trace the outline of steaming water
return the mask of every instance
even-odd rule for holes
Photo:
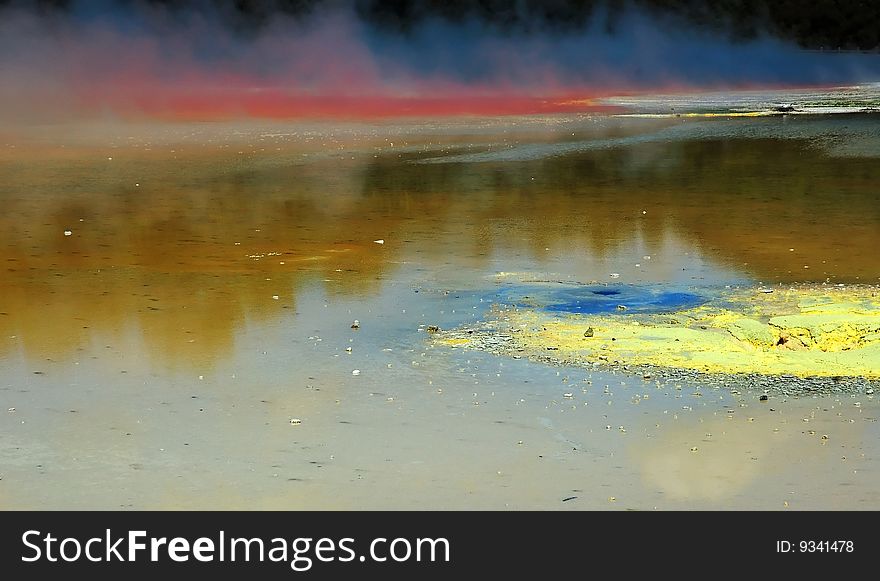
[[[481,319],[493,303],[540,286],[548,308],[594,312],[625,301],[651,310],[699,300],[726,286],[801,282],[874,283],[880,280],[879,150],[861,145],[857,156],[839,152],[880,131],[877,116],[858,117],[710,120],[585,117],[364,125],[265,126],[249,125],[55,127],[5,140],[0,157],[0,260],[0,506],[7,508],[341,508],[740,509],[879,508],[877,401],[874,396],[823,396],[759,402],[757,393],[660,383],[629,375],[563,368],[430,345],[427,325],[449,328]]]

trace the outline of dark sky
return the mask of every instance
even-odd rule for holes
[[[759,35],[770,35],[811,49],[880,50],[880,1],[874,0],[503,0],[301,0],[102,0],[87,2],[72,0],[0,0],[0,5],[25,7],[47,13],[92,14],[102,11],[121,12],[158,6],[172,14],[201,12],[219,20],[239,34],[246,35],[260,30],[281,13],[301,19],[321,8],[336,5],[353,5],[355,14],[367,25],[384,31],[404,34],[426,22],[439,20],[454,23],[470,20],[490,25],[496,31],[511,34],[548,33],[567,34],[585,29],[598,18],[606,30],[613,31],[621,15],[631,10],[677,20],[683,25],[709,31],[727,39],[746,40]]]

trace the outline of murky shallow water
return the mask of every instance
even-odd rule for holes
[[[849,395],[758,400],[760,394],[664,383],[616,373],[560,368],[431,346],[425,328],[478,321],[507,285],[522,280],[617,284],[701,296],[728,285],[801,282],[876,283],[880,280],[880,151],[857,145],[880,130],[880,117],[864,116],[714,120],[571,118],[370,126],[291,126],[110,127],[101,133],[50,127],[26,137],[5,136],[0,154],[0,410],[0,506],[7,508],[335,508],[747,509],[880,508],[877,398]]]

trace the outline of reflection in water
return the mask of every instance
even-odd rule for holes
[[[817,472],[824,472],[853,452],[846,449],[846,445],[857,451],[861,446],[851,444],[862,441],[864,422],[850,421],[851,402],[827,402],[818,409],[809,400],[784,402],[784,410],[764,406],[704,414],[696,418],[684,416],[658,431],[657,436],[632,447],[630,454],[638,465],[647,487],[661,491],[666,497],[677,502],[723,504],[745,494],[746,506],[754,508],[766,505],[766,499],[757,495],[768,493],[791,476],[785,473],[806,466]],[[823,490],[827,507],[839,503],[847,494],[845,489]],[[858,472],[840,472],[836,478],[840,484],[850,487]],[[749,500],[748,492],[757,481],[767,488]]]
[[[770,425],[730,421],[720,419],[687,427],[679,426],[666,432],[659,440],[645,444],[634,453],[642,467],[643,476],[650,486],[659,488],[675,500],[701,500],[720,501],[741,491],[772,464],[767,458],[778,455],[780,447],[789,448],[790,433],[774,433]]]
[[[37,159],[24,166],[7,165],[3,181],[5,206],[11,210],[3,215],[2,248],[6,267],[0,290],[5,342],[14,334],[34,357],[62,358],[97,335],[119,338],[133,327],[141,331],[147,347],[174,361],[195,363],[228,355],[234,330],[247,319],[258,323],[282,308],[294,308],[295,289],[309,280],[325,280],[333,293],[373,292],[388,262],[369,242],[394,226],[395,221],[376,216],[362,217],[356,208],[339,201],[340,207],[320,203],[322,196],[308,180],[308,171],[276,172],[265,177],[248,170],[212,171],[211,160],[190,160],[182,165],[167,160],[155,163],[100,160],[98,164],[80,161],[44,166]],[[123,166],[106,171],[101,163]]]
[[[430,271],[443,264],[457,264],[479,275],[498,265],[499,257],[524,256],[538,269],[599,259],[623,251],[627,263],[647,263],[641,251],[651,254],[652,278],[666,279],[682,269],[681,251],[711,259],[720,267],[764,281],[872,281],[880,270],[880,214],[875,203],[880,161],[872,156],[833,158],[797,139],[705,139],[648,143],[517,163],[412,164],[423,153],[363,152],[305,162],[298,148],[240,152],[189,146],[187,151],[155,152],[126,147],[101,157],[95,150],[6,150],[0,169],[0,196],[7,211],[0,218],[0,249],[5,269],[0,289],[3,350],[20,343],[33,358],[62,358],[98,336],[115,337],[138,328],[151,352],[177,364],[228,357],[235,329],[247,321],[264,321],[282,308],[294,308],[297,290],[308,284],[322,284],[330,295],[375,293],[400,261],[413,261]],[[608,274],[574,269],[575,276],[600,279]]]
[[[773,139],[702,140],[637,144],[630,147],[587,151],[574,155],[513,163],[430,164],[399,167],[396,162],[375,163],[365,179],[367,192],[387,192],[390,186],[420,196],[449,195],[454,207],[476,212],[481,225],[516,224],[537,254],[542,247],[574,239],[596,254],[638,235],[654,245],[670,230],[694,243],[718,261],[768,280],[823,281],[829,277],[841,280],[876,279],[880,259],[868,250],[877,242],[880,217],[875,201],[880,162],[877,157],[830,157],[805,141]],[[497,244],[510,233],[501,228],[492,229]]]
[[[515,162],[411,163],[425,158],[539,142],[548,143],[626,137],[680,121],[604,120],[592,118],[545,127],[406,128],[356,139],[319,132],[236,133],[223,139],[158,140],[107,147],[84,141],[73,147],[6,144],[0,154],[0,400],[7,412],[0,412],[0,506],[261,508],[542,507],[593,507],[646,508],[680,500],[717,506],[751,507],[750,485],[771,489],[762,506],[776,507],[789,490],[811,487],[808,506],[828,506],[822,486],[852,485],[840,506],[878,506],[871,443],[877,402],[822,402],[831,420],[808,439],[789,403],[789,422],[721,420],[653,431],[664,409],[677,396],[623,386],[620,378],[600,371],[577,372],[435,348],[424,341],[428,324],[446,329],[479,319],[498,283],[513,280],[616,281],[626,288],[676,287],[701,296],[716,286],[755,278],[767,284],[792,281],[875,282],[880,269],[880,215],[876,203],[880,158],[863,155],[834,156],[808,139],[775,139],[743,137],[702,135],[695,140],[646,140]],[[860,473],[851,477],[832,462],[845,455]],[[817,438],[827,430],[833,443],[820,448]],[[723,408],[720,394],[704,413]],[[820,468],[791,458],[822,459]],[[865,414],[835,416],[835,407]],[[778,478],[766,469],[778,461]]]

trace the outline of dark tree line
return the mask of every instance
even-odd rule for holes
[[[172,13],[196,10],[214,14],[231,27],[243,33],[257,31],[278,13],[301,18],[324,6],[352,7],[359,18],[371,25],[390,32],[405,34],[426,21],[437,18],[452,23],[473,20],[488,24],[498,31],[519,34],[555,32],[560,33],[577,32],[599,20],[604,30],[612,33],[623,15],[630,9],[640,10],[660,19],[668,18],[726,36],[733,40],[745,40],[761,34],[770,34],[796,43],[807,49],[880,51],[880,0],[179,0],[105,0],[98,4],[110,11],[122,11],[158,5]],[[83,3],[76,0],[0,0],[0,6],[20,6],[47,14],[73,12]]]

